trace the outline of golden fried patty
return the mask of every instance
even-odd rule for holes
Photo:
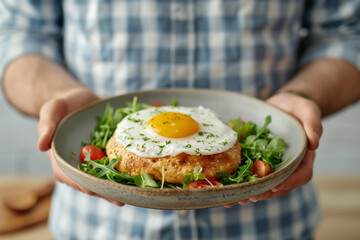
[[[164,181],[170,183],[182,183],[185,179],[185,173],[192,173],[196,166],[200,166],[203,168],[202,172],[207,179],[212,180],[217,180],[216,173],[218,171],[225,171],[231,173],[235,171],[239,166],[241,162],[240,145],[238,142],[231,148],[225,152],[211,155],[201,155],[199,156],[182,153],[175,156],[169,156],[158,158],[151,158],[141,157],[129,151],[121,144],[117,143],[113,135],[108,142],[106,148],[106,152],[110,160],[119,156],[119,161],[115,167],[119,172],[127,173],[132,176],[140,175],[145,172],[153,176],[155,180],[162,181],[162,171],[164,174]]]

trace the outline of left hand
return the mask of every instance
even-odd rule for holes
[[[38,149],[42,151],[48,151],[54,176],[56,180],[84,193],[102,198],[119,206],[123,206],[125,204],[111,200],[96,194],[78,184],[64,173],[63,171],[56,162],[51,148],[51,141],[56,128],[60,121],[66,116],[72,112],[91,103],[98,101],[100,98],[86,88],[75,88],[67,91],[58,96],[55,96],[51,99],[43,104],[40,111],[40,115],[38,127],[39,138],[38,143]]]
[[[321,112],[319,106],[313,101],[302,97],[293,93],[288,93],[284,92],[275,95],[266,100],[267,102],[287,112],[296,118],[303,125],[308,141],[307,150],[303,159],[299,166],[292,175],[288,177],[285,181],[268,191],[243,201],[240,201],[239,204],[245,204],[249,202],[252,202],[279,197],[288,193],[294,189],[307,183],[311,180],[313,173],[313,167],[315,156],[315,151],[318,147],[320,138],[322,134]],[[230,207],[234,204],[225,206],[226,207]]]

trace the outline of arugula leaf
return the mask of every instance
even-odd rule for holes
[[[216,171],[216,176],[220,179],[222,179],[229,178],[231,174],[227,172],[223,171],[218,171],[217,173]]]
[[[281,138],[273,138],[270,142],[266,147],[266,151],[267,150],[275,152],[282,152],[286,149],[286,145],[285,141]]]
[[[186,189],[191,182],[200,180],[204,180],[205,178],[205,177],[202,173],[202,167],[200,166],[195,166],[193,172],[194,173],[189,173],[185,174],[185,180],[183,182],[183,188]]]
[[[114,167],[118,161],[119,160],[115,158],[110,161],[107,157],[97,160],[91,160],[90,157],[90,152],[89,154],[85,154],[85,159],[86,163],[82,163],[78,164],[78,168],[83,171],[89,174],[99,178],[111,180],[111,181],[124,183],[134,185],[134,181],[133,179],[129,174],[123,173],[118,172]]]
[[[114,182],[126,184],[131,185],[135,185],[139,187],[146,188],[148,187],[155,188],[161,187],[159,185],[153,178],[150,174],[144,173],[140,176],[136,176],[132,177],[128,174],[118,172],[114,167],[119,160],[115,158],[109,161],[107,157],[97,160],[90,160],[90,154],[85,154],[85,159],[86,163],[80,163],[78,166],[79,169],[89,174],[99,178],[106,179]]]
[[[248,159],[246,162],[246,164],[239,167],[239,171],[237,171],[229,177],[229,181],[239,183],[245,181],[246,178],[249,174],[250,176],[250,170],[252,170],[252,165],[253,163],[251,159]]]
[[[233,174],[230,174],[226,172],[216,172],[216,175],[224,185],[229,184],[238,184],[244,182],[246,182],[251,174],[252,167],[253,163],[251,159],[247,159],[246,163],[245,164],[240,166]]]
[[[245,144],[250,145],[256,140],[263,134],[267,132],[269,132],[269,129],[268,131],[267,127],[271,122],[271,117],[270,115],[266,117],[264,125],[261,127],[255,136],[251,138],[251,140],[246,139],[246,140]]]
[[[153,178],[150,174],[146,173],[142,173],[141,176],[134,176],[133,178],[135,182],[136,186],[143,188],[148,188],[146,187],[152,188],[156,188],[160,187],[159,185]]]
[[[249,175],[248,181],[250,182],[260,179],[260,178],[255,175],[251,175],[250,177]]]

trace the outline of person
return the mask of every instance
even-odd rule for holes
[[[41,151],[48,151],[55,177],[58,181],[53,199],[49,224],[55,239],[308,239],[312,239],[320,215],[315,193],[311,181],[316,150],[322,133],[321,118],[335,112],[356,101],[360,95],[360,30],[359,16],[360,2],[355,0],[333,1],[329,0],[249,1],[222,1],[218,0],[202,1],[70,1],[44,0],[34,1],[24,0],[20,1],[2,0],[0,4],[0,74],[4,93],[10,103],[25,114],[39,118],[38,129],[39,136],[38,147]],[[170,88],[169,87],[220,89],[239,92],[260,98],[290,113],[302,123],[308,138],[308,149],[299,167],[287,180],[269,191],[232,206],[186,211],[155,210],[135,207],[105,200],[70,180],[59,168],[55,162],[50,148],[50,143],[55,129],[60,120],[70,113],[101,98],[139,89]]]

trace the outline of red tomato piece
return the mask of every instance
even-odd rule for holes
[[[153,107],[157,107],[164,106],[166,105],[161,102],[155,102],[152,104]]]
[[[189,183],[188,187],[189,189],[204,188],[218,187],[222,187],[224,185],[221,182],[213,180],[208,180],[210,181],[205,180],[200,180],[198,181],[194,181],[190,183]],[[210,185],[209,181],[210,182],[212,183]]]
[[[270,174],[270,166],[265,162],[261,160],[258,160],[253,163],[253,172],[257,177],[261,178]]]
[[[102,149],[96,146],[92,145],[87,145],[83,147],[80,152],[80,156],[81,162],[86,163],[85,158],[85,154],[90,154],[90,158],[91,160],[95,160],[102,159],[102,158],[107,156],[105,154],[102,150]]]

